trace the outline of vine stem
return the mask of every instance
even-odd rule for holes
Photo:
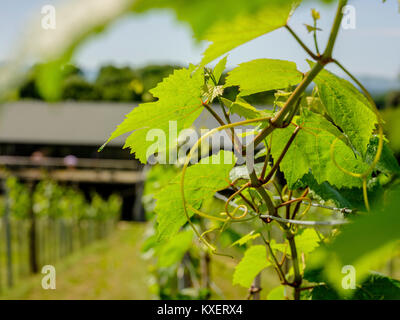
[[[266,141],[267,147],[266,154],[262,171],[260,176],[262,180],[263,178],[264,180],[266,172],[271,155],[271,154],[272,136],[271,136],[268,144]]]
[[[225,125],[225,123],[219,116],[208,104],[209,103],[202,102],[202,104],[206,109],[217,121],[221,126]]]
[[[325,65],[333,61],[332,56],[333,49],[337,38],[343,15],[343,7],[347,4],[348,0],[339,0],[334,22],[330,34],[326,48],[322,56],[317,58],[317,62],[306,75],[290,96],[283,108],[277,113],[275,117],[269,120],[269,125],[259,133],[251,143],[253,149],[257,146],[270,134],[277,128],[281,128],[285,126],[285,121],[289,124],[292,119],[286,119],[286,115],[294,116],[295,112],[291,110],[296,106],[298,101],[303,93],[318,74],[324,69]],[[294,296],[295,300],[300,299],[300,291],[297,289],[301,286],[302,276],[300,272],[299,263],[297,256],[297,250],[294,235],[286,223],[279,222],[286,234],[290,247],[292,255],[292,260],[294,271],[294,280],[295,292]],[[254,170],[250,175],[250,179],[265,202],[271,215],[275,217],[278,216],[276,208],[273,205],[270,197],[260,183]],[[303,44],[293,31],[292,34],[299,43]],[[306,46],[303,46],[307,51]]]
[[[281,110],[277,113],[275,117],[270,120],[270,124],[258,134],[252,142],[251,142],[254,146],[254,148],[260,144],[267,136],[273,132],[275,128],[279,128],[283,126],[283,123],[287,114],[291,111],[291,109],[297,102],[300,97],[309,85],[324,67],[324,64],[318,61],[309,72],[305,76],[302,81],[289,98],[286,103]]]
[[[325,52],[321,57],[317,57],[317,62],[306,75],[290,96],[283,108],[272,118],[268,117],[248,120],[232,124],[223,125],[210,131],[204,135],[194,144],[186,158],[181,177],[181,192],[184,211],[188,222],[196,234],[203,242],[209,248],[215,253],[216,249],[201,236],[192,222],[188,213],[187,208],[184,190],[184,180],[186,171],[194,152],[198,147],[202,140],[218,131],[245,124],[263,121],[269,121],[269,125],[258,134],[251,143],[254,148],[266,138],[271,133],[277,128],[285,127],[285,122],[290,123],[291,119],[286,119],[293,117],[295,114],[292,109],[296,106],[301,96],[308,86],[325,66],[332,61],[332,53],[336,40],[343,15],[342,11],[343,7],[347,4],[347,0],[339,0],[337,11]],[[283,222],[278,221],[284,230],[290,246],[292,260],[294,271],[294,280],[293,285],[295,288],[295,293],[294,297],[296,300],[300,298],[300,288],[302,280],[302,276],[300,271],[295,240],[295,234],[291,231],[290,226]],[[273,217],[277,217],[277,210],[274,205],[271,198],[266,191],[259,180],[254,170],[250,174],[250,178],[252,183],[267,205],[269,213],[271,213]],[[303,42],[293,33],[294,38],[301,44]],[[304,49],[308,48],[303,46]]]
[[[260,300],[260,291],[262,290],[261,285],[261,273],[259,273],[255,278],[251,287],[249,290],[249,294],[248,301],[252,296],[253,298],[253,300]]]
[[[314,20],[314,29],[313,36],[315,48],[318,56],[320,55],[319,47],[318,43],[317,34],[317,20]]]
[[[324,67],[327,63],[333,62],[332,53],[338,34],[343,15],[342,11],[344,6],[347,4],[348,0],[339,0],[339,2],[334,22],[331,31],[327,46],[323,55],[314,60],[318,61],[309,72],[305,76],[302,81],[289,98],[284,106],[270,122],[270,125],[261,131],[252,142],[255,148],[260,143],[276,128],[282,126],[286,116],[308,86]],[[295,39],[301,41],[296,35]]]
[[[280,204],[279,204],[277,208],[285,207],[289,207],[291,204],[303,201],[304,200],[308,199],[307,197],[303,197],[303,196],[298,198],[292,199],[291,195],[291,190],[289,190],[289,199],[291,199],[292,200],[289,200]]]
[[[318,60],[320,58],[315,54],[314,54],[310,48],[306,45],[305,44],[293,30],[290,26],[286,24],[285,27],[289,32],[295,39],[300,45],[314,60]]]
[[[278,168],[281,162],[285,156],[288,151],[290,147],[294,141],[300,129],[299,125],[298,127],[297,125],[296,128],[292,134],[289,140],[285,146],[281,154],[268,174],[263,180],[262,182],[263,184],[268,182],[272,177],[275,172]]]
[[[295,219],[295,218],[297,214],[300,209],[300,204],[301,206],[302,200],[301,202],[297,202],[297,203],[294,209],[292,214],[291,219]],[[309,188],[306,188],[306,189],[301,196],[302,198],[306,198],[309,192]],[[310,208],[312,205],[312,203],[310,199]],[[289,197],[289,200],[294,200],[290,198],[292,197]]]
[[[295,238],[295,233],[291,232],[289,227],[288,226],[286,233],[290,248],[291,251],[292,263],[294,271],[294,279],[293,284],[295,291],[294,297],[295,301],[300,299],[300,293],[299,289],[302,283],[302,276],[300,272],[300,270],[298,258],[296,245]]]
[[[337,38],[340,26],[343,16],[343,9],[347,4],[348,0],[339,0],[339,2],[336,13],[334,22],[326,48],[323,55],[326,58],[331,58],[332,56],[333,49],[336,42],[336,38]]]
[[[261,236],[268,249],[276,267],[276,269],[278,272],[279,277],[283,285],[284,284],[288,284],[288,282],[282,269],[282,266],[277,259],[274,253],[269,241],[266,240],[262,234],[261,235]]]
[[[280,162],[281,162],[298,133],[301,128],[297,126],[295,130],[283,150],[279,158],[275,163],[273,167],[270,171],[266,178],[262,181],[259,180],[256,173],[254,167],[252,172],[249,174],[251,181],[251,186],[254,187],[263,199],[267,206],[270,215],[274,216],[278,216],[277,209],[273,203],[273,201],[264,188],[263,185],[269,181],[279,166]]]
[[[268,209],[268,211],[271,215],[276,216],[277,216],[277,211],[272,200],[264,188],[262,184],[258,179],[257,175],[254,168],[253,167],[253,171],[249,174],[251,181],[251,186],[255,188],[262,198],[266,204]]]

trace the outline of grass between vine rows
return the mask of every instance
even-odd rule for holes
[[[28,278],[25,282],[10,290],[1,293],[0,299],[35,299],[39,300],[54,299],[153,299],[149,287],[148,274],[149,263],[141,257],[140,250],[143,240],[143,235],[147,226],[145,223],[131,223],[121,222],[118,226],[116,231],[109,239],[97,242],[56,264],[56,290],[45,290],[41,288],[41,274]],[[233,287],[231,278],[237,261],[224,257],[215,257],[211,265],[214,280],[223,293],[225,299],[243,299],[246,295],[246,289],[238,286]],[[263,274],[264,297],[270,289],[280,284],[272,272]],[[217,299],[222,297],[214,296],[212,298]]]

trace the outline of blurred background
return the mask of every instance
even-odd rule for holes
[[[0,298],[33,299],[143,299],[161,297],[157,288],[157,277],[148,277],[154,267],[141,251],[146,231],[146,211],[141,200],[145,191],[146,169],[123,147],[124,137],[114,140],[99,154],[98,149],[127,113],[140,104],[154,99],[149,90],[175,69],[198,63],[207,43],[196,41],[187,25],[176,20],[172,11],[154,10],[141,14],[129,13],[130,1],[86,1],[50,0],[3,0],[0,4],[0,174],[1,184],[0,207]],[[355,0],[351,2],[356,11],[356,28],[342,29],[335,50],[335,56],[356,75],[372,94],[386,122],[386,134],[398,159],[400,155],[400,16],[397,1]],[[228,57],[228,70],[243,62],[258,58],[274,58],[295,61],[304,73],[307,69],[306,56],[285,30],[278,30],[231,51]],[[289,24],[308,45],[313,41],[304,24],[313,22],[309,10],[317,7],[321,14],[320,41],[325,44],[336,6],[309,1],[300,6]],[[221,257],[214,260],[212,267],[216,277],[216,297],[243,298],[247,293],[239,288],[232,289],[230,276],[235,264]],[[46,264],[55,264],[57,271],[57,290],[43,290],[40,284],[41,267]],[[249,101],[256,106],[267,106],[274,99],[273,93],[252,95]],[[204,114],[196,123],[197,127],[212,127],[216,124]],[[48,28],[43,30],[43,21],[55,9],[55,29],[46,21]],[[237,95],[236,88],[228,88],[224,94],[227,98]],[[267,289],[279,284],[275,278],[265,284]],[[54,73],[53,65],[62,66],[62,72]],[[337,74],[346,77],[339,70],[332,68]]]

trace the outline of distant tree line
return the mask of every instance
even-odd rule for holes
[[[148,102],[154,99],[149,90],[155,87],[164,78],[168,76],[176,69],[182,67],[175,65],[150,65],[140,68],[133,68],[129,66],[119,67],[111,65],[102,66],[98,72],[94,80],[90,80],[85,75],[84,71],[75,65],[65,65],[64,69],[61,88],[61,100],[84,101],[103,101],[126,102]],[[44,100],[38,88],[38,69],[41,65],[33,65],[26,80],[14,94],[12,99],[29,99]],[[374,97],[379,108],[391,107],[400,105],[400,90],[389,92],[386,94]],[[251,104],[258,105],[272,104],[274,100],[274,95],[268,92],[249,96],[245,99]],[[224,97],[234,101],[238,92],[237,87],[230,87],[224,89]],[[223,74],[220,85],[225,83],[226,74]]]
[[[142,68],[134,69],[130,67],[119,67],[108,65],[101,67],[97,74],[96,78],[92,81],[87,78],[82,70],[76,66],[67,64],[64,68],[61,90],[61,100],[90,101],[97,101],[101,100],[105,101],[128,102],[134,101],[141,102],[151,101],[153,98],[149,91],[152,88],[165,77],[172,73],[177,66],[166,65],[160,66],[147,66]],[[41,65],[36,65],[31,68],[28,78],[21,86],[17,95],[21,99],[36,99],[43,100],[38,87],[38,69]]]
[[[154,99],[149,90],[155,87],[164,78],[170,75],[176,69],[181,68],[180,66],[168,65],[151,65],[140,68],[133,68],[128,66],[120,67],[109,65],[102,66],[97,73],[95,79],[91,80],[85,74],[83,70],[74,65],[67,65],[63,67],[63,75],[61,89],[61,100],[84,101],[103,101],[126,102],[148,102]],[[35,65],[30,70],[27,79],[14,94],[12,99],[27,99],[44,100],[40,92],[38,84],[38,70],[41,65]],[[263,93],[248,97],[248,102],[255,104],[269,104],[273,102],[274,98],[273,93]],[[235,87],[225,88],[224,96],[229,99],[234,100],[238,92],[238,88]],[[226,73],[221,78],[221,85],[225,83]]]

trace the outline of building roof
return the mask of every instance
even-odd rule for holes
[[[132,110],[134,104],[96,102],[84,103],[69,102],[51,103],[47,103],[39,101],[19,101],[17,102],[7,103],[0,105],[0,143],[24,143],[68,145],[102,145],[107,139],[109,135],[122,120],[126,114]],[[122,145],[124,140],[122,136],[109,143],[112,145]]]
[[[48,103],[40,101],[33,101],[27,100],[0,104],[0,143],[46,144],[88,146],[101,146],[115,129],[117,125],[121,123],[124,118],[137,104],[131,103],[97,102],[74,102],[74,101],[54,103]],[[219,124],[204,110],[201,116],[195,121],[194,126],[197,128],[215,128]],[[122,146],[129,133],[110,142],[109,146]],[[219,106],[215,106],[215,110],[223,119],[223,114]],[[237,121],[240,119],[236,116],[232,116],[232,120]]]

